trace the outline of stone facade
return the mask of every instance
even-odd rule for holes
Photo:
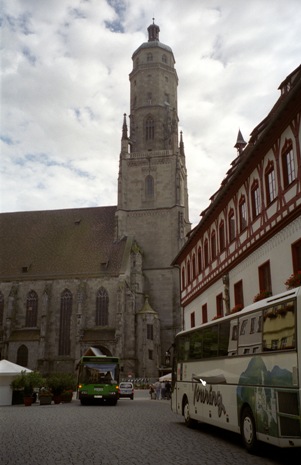
[[[183,139],[178,143],[177,80],[172,49],[159,41],[159,27],[153,24],[148,28],[149,40],[133,53],[133,69],[130,75],[131,99],[130,129],[128,134],[126,115],[123,123],[118,181],[118,203],[116,207],[100,207],[80,209],[2,214],[0,290],[0,343],[1,357],[44,373],[74,370],[80,357],[90,347],[96,347],[104,353],[121,357],[121,377],[155,377],[169,367],[165,366],[165,355],[181,325],[178,271],[170,265],[183,244],[189,230],[187,180]]]

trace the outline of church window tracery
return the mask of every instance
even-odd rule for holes
[[[145,194],[146,198],[153,198],[154,196],[154,180],[153,176],[149,175],[147,175],[145,179]]]
[[[60,321],[59,336],[59,355],[70,355],[71,344],[70,343],[71,316],[72,314],[72,293],[66,288],[61,295]]]
[[[38,301],[38,297],[36,292],[32,290],[28,293],[27,297],[26,306],[26,311],[25,326],[28,327],[36,327],[37,325],[37,319]]]
[[[145,127],[146,131],[146,140],[153,140],[154,138],[154,121],[152,117],[148,117],[146,121]]]
[[[96,297],[96,325],[99,326],[107,326],[108,324],[108,314],[109,298],[108,293],[104,287],[101,287],[98,291]]]

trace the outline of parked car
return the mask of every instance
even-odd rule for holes
[[[129,398],[133,400],[134,398],[134,387],[133,383],[129,382],[120,382],[119,387],[119,398]]]

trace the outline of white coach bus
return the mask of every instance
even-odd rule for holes
[[[300,287],[255,303],[234,314],[226,316],[196,328],[180,332],[175,338],[172,380],[172,410],[176,413],[183,415],[187,426],[192,427],[198,422],[204,422],[241,434],[245,446],[249,452],[255,453],[259,440],[281,447],[301,447],[301,441],[301,287]]]

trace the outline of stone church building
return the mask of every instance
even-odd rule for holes
[[[154,377],[168,369],[168,361],[165,356],[181,326],[179,275],[171,263],[183,245],[189,231],[187,177],[183,140],[178,134],[177,90],[178,81],[172,49],[159,41],[159,27],[152,23],[148,29],[148,39],[132,55],[133,66],[130,76],[130,116],[123,119],[118,179],[118,197],[117,206],[9,213],[1,213],[0,328],[0,357],[46,374],[59,371],[73,372],[80,356],[92,345],[104,353],[121,357],[121,377]]]

